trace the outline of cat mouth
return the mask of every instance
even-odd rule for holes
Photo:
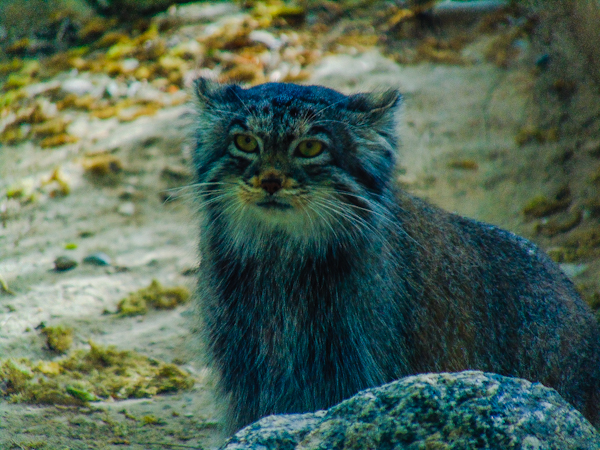
[[[266,200],[259,202],[257,202],[256,205],[262,208],[268,209],[285,210],[290,209],[293,207],[291,205],[277,201],[273,199],[268,199],[270,200]]]

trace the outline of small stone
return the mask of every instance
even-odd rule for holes
[[[82,96],[92,91],[94,87],[91,81],[79,78],[72,78],[64,81],[61,86],[63,91],[74,94],[78,96]]]
[[[574,278],[582,274],[588,270],[588,264],[563,263],[559,265],[561,269],[570,279]]]
[[[118,213],[122,215],[128,216],[132,216],[135,212],[135,204],[132,202],[123,202],[118,208]]]
[[[251,41],[263,44],[270,49],[275,50],[279,49],[283,45],[282,41],[272,34],[267,31],[263,30],[254,30],[250,32],[248,37]]]
[[[72,269],[76,267],[78,263],[74,260],[66,256],[60,256],[55,259],[54,264],[56,272],[57,271],[67,271]]]
[[[84,263],[97,266],[111,266],[111,258],[106,254],[102,252],[96,252],[86,256],[83,260]]]

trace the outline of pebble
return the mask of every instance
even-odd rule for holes
[[[248,37],[251,41],[264,44],[271,50],[275,50],[279,49],[282,45],[282,41],[272,34],[264,30],[254,30],[249,33]]]
[[[52,80],[52,81],[36,83],[27,86],[23,88],[24,92],[26,93],[28,97],[34,97],[43,93],[60,88],[62,83],[58,80]]]
[[[111,258],[106,254],[102,252],[96,252],[86,256],[83,260],[84,263],[97,266],[111,266]]]
[[[62,90],[66,92],[81,96],[90,92],[95,88],[91,82],[91,81],[79,78],[74,78],[66,80],[62,83]]]
[[[54,261],[55,270],[58,271],[67,271],[72,269],[76,267],[78,263],[74,260],[68,257],[64,256],[58,256]]]
[[[124,59],[121,63],[121,68],[124,73],[134,72],[133,71],[139,66],[139,62],[137,59],[133,58],[126,58],[128,59]]]
[[[208,4],[197,2],[187,4],[177,5],[175,9],[171,9],[166,13],[159,14],[155,17],[159,20],[164,20],[168,17],[173,17],[178,19],[185,23],[195,24],[199,22],[211,22],[221,17],[239,13],[241,7],[231,2],[227,2],[212,4]]]
[[[569,278],[573,278],[584,273],[588,269],[588,265],[586,264],[563,263],[559,264],[561,269]]]
[[[135,212],[135,204],[132,202],[123,202],[118,208],[118,213],[127,216],[132,216]]]

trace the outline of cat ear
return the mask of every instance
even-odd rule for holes
[[[194,89],[196,106],[199,112],[208,111],[215,106],[219,109],[225,105],[232,104],[236,105],[242,102],[240,97],[242,89],[236,84],[224,84],[202,77],[195,80],[193,84]]]
[[[193,83],[194,92],[197,102],[201,109],[203,109],[210,104],[220,95],[224,88],[224,86],[219,83],[206,78],[200,78],[196,79]]]
[[[374,126],[389,124],[390,122],[395,122],[402,103],[402,97],[399,91],[392,89],[383,91],[379,91],[368,93],[361,93],[350,96],[346,108],[351,111],[358,113],[357,119],[361,122],[367,121]]]

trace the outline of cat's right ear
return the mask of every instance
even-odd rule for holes
[[[219,83],[203,77],[196,79],[193,83],[194,93],[198,107],[202,110],[206,109],[209,106],[219,97],[223,90],[224,86]]]

